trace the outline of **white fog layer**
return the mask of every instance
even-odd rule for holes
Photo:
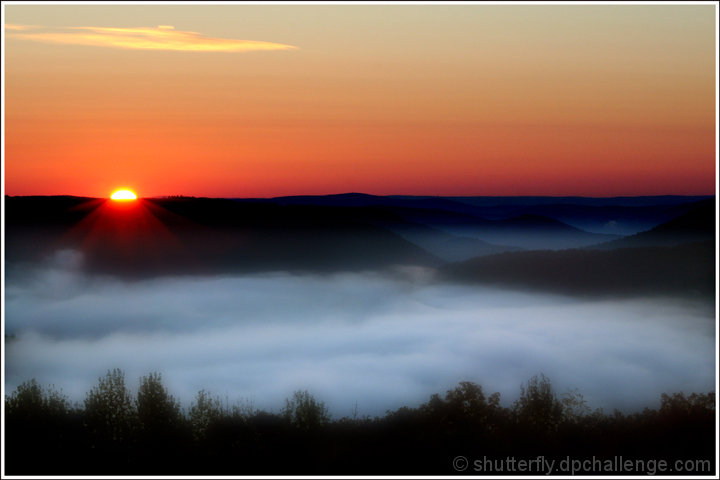
[[[714,313],[711,308],[670,299],[641,299],[600,301],[436,283],[429,271],[411,268],[380,274],[297,275],[281,274],[165,278],[133,283],[79,274],[80,259],[71,252],[62,252],[44,268],[13,275],[6,285],[6,390],[9,395],[21,382],[34,378],[42,385],[52,384],[78,402],[108,369],[122,368],[130,389],[136,389],[139,377],[152,371],[161,372],[168,388],[187,408],[198,390],[205,389],[231,402],[250,402],[257,408],[278,411],[293,390],[306,389],[325,402],[334,416],[350,415],[356,406],[360,415],[379,415],[404,405],[416,406],[433,393],[442,393],[464,380],[478,382],[488,394],[499,390],[506,405],[518,397],[520,383],[541,372],[550,378],[558,395],[576,387],[593,407],[631,411],[658,405],[661,392],[713,392],[715,367]]]

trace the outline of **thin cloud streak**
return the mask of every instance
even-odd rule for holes
[[[17,31],[21,31],[37,29],[43,28],[43,27],[35,25],[25,25],[9,24],[5,24],[5,30]]]
[[[17,39],[59,44],[92,46],[144,50],[184,51],[203,52],[236,52],[282,50],[293,50],[299,47],[284,44],[261,41],[207,37],[197,32],[177,30],[170,25],[161,25],[157,27],[140,27],[136,28],[120,27],[68,27],[59,32],[55,31],[32,31],[36,30],[46,30],[45,27],[18,25],[6,25],[6,37]]]

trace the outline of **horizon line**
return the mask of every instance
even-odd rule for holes
[[[320,194],[300,194],[269,196],[251,196],[247,197],[239,196],[214,196],[183,194],[158,195],[138,196],[138,200],[143,198],[152,199],[185,198],[232,199],[273,199],[299,197],[324,197],[358,195],[373,197],[406,197],[429,198],[579,198],[598,199],[631,198],[672,197],[717,197],[717,192],[706,194],[648,194],[634,195],[630,194],[605,196],[587,195],[440,195],[418,194],[397,194],[379,195],[353,191],[347,192]],[[14,195],[5,193],[4,197],[69,197],[102,199],[111,197],[109,196],[101,196],[66,194],[36,194]]]

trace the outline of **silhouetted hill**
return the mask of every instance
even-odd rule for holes
[[[272,198],[265,201],[286,205],[306,205],[327,206],[360,207],[378,206],[444,210],[444,211],[473,213],[477,211],[475,207],[462,202],[455,201],[450,197],[408,197],[378,196],[359,193],[338,194],[317,196],[289,196]]]
[[[515,247],[491,244],[477,239],[449,234],[440,230],[421,224],[403,221],[399,218],[397,221],[381,223],[381,225],[443,260],[450,262],[460,261],[476,257],[508,251],[515,251],[520,249]]]
[[[428,196],[394,195],[380,196],[354,192],[347,193],[324,195],[287,196],[262,199],[237,199],[291,204],[345,206],[402,206],[420,208],[436,208],[452,211],[469,211],[468,207],[490,208],[499,207],[565,206],[620,207],[641,207],[676,206],[711,198],[713,196],[679,196],[669,195],[622,197],[589,197],[567,196]]]
[[[564,205],[609,207],[616,206],[641,207],[645,206],[678,205],[694,202],[703,199],[713,198],[709,195],[700,196],[658,195],[656,196],[635,196],[601,197],[557,196],[496,196],[448,197],[457,201],[485,207],[490,206],[499,206]]]
[[[267,199],[237,199],[241,201],[264,202],[268,203],[358,207],[373,206],[428,209],[467,214],[492,220],[503,219],[525,215],[538,215],[552,218],[585,231],[596,233],[628,235],[646,230],[687,212],[693,203],[712,196],[654,196],[595,198],[591,197],[538,197],[528,196],[506,197],[484,197],[403,196],[399,195],[377,196],[358,193],[349,193],[336,195],[279,197]]]
[[[647,247],[606,250],[577,249],[558,251],[539,251],[504,253],[474,259],[445,266],[439,269],[443,278],[456,281],[571,294],[608,296],[645,295],[660,295],[671,294],[712,296],[716,293],[715,280],[715,244],[711,241],[671,247]]]
[[[285,206],[273,204],[249,204],[220,199],[194,198],[145,200],[124,204],[96,199],[68,198],[31,198],[7,197],[7,261],[38,260],[59,249],[72,248],[83,252],[87,270],[135,277],[167,274],[260,271],[328,271],[373,269],[401,264],[437,266],[441,260],[385,228],[352,220],[337,208],[309,206]]]
[[[523,214],[506,218],[490,219],[454,210],[461,202],[441,197],[382,197],[360,194],[344,194],[335,196],[237,200],[184,197],[140,200],[136,209],[104,200],[79,197],[6,197],[7,256],[9,263],[21,260],[40,260],[54,250],[73,248],[85,252],[87,269],[130,275],[285,270],[326,271],[372,269],[399,264],[430,266],[521,249],[564,249],[599,245],[598,249],[632,246],[668,246],[683,242],[714,238],[714,207],[712,199],[696,202],[696,209],[648,232],[609,243],[610,236],[590,233],[543,215]],[[667,201],[671,208],[687,208],[687,204]],[[538,206],[549,206],[533,197]],[[605,208],[586,204],[581,208]],[[464,205],[471,209],[487,206]],[[511,206],[519,202],[506,200]]]
[[[426,225],[453,235],[481,240],[488,243],[526,249],[561,249],[585,246],[603,242],[617,237],[612,235],[597,234],[586,232],[551,218],[535,215],[525,215],[499,220],[492,220],[463,213],[426,209],[390,208],[393,212],[407,221]]]
[[[501,226],[507,228],[519,228],[524,229],[530,227],[545,229],[559,229],[564,231],[581,232],[582,230],[572,227],[552,218],[539,215],[526,214],[501,220],[497,220],[492,223],[497,227]]]
[[[611,248],[653,246],[670,246],[679,245],[684,243],[714,240],[715,236],[715,221],[717,217],[713,198],[695,203],[690,211],[680,216],[644,232],[599,245],[593,248]]]
[[[624,235],[631,235],[651,228],[685,213],[693,208],[694,201],[680,204],[642,205],[638,206],[610,205],[604,206],[596,205],[552,204],[526,205],[495,205],[482,207],[482,215],[489,219],[501,219],[525,215],[538,215],[555,219],[572,226],[593,233],[600,233]]]
[[[380,225],[400,234],[444,259],[457,260],[469,258],[474,249],[481,255],[519,249],[558,249],[578,247],[604,242],[617,236],[589,233],[551,218],[537,215],[522,215],[505,219],[492,220],[459,210],[473,211],[478,208],[442,198],[405,198],[379,197],[361,194],[345,194],[319,197],[283,197],[275,200],[281,205],[294,204],[339,205],[346,208],[345,213],[355,218],[361,214],[364,221]],[[421,226],[431,229],[422,234],[415,235]],[[452,252],[447,248],[454,244],[459,250]],[[429,235],[431,231],[437,232],[435,236]]]
[[[381,206],[354,206],[350,207],[338,207],[345,218],[363,224],[367,224],[380,227],[391,231],[445,261],[459,261],[474,257],[507,251],[519,250],[517,247],[491,244],[477,239],[453,235],[438,229],[419,223],[409,221],[403,218],[402,212],[411,212],[422,215],[437,214],[440,219],[447,219],[456,216],[462,218],[468,217],[460,214],[435,210],[415,209]]]

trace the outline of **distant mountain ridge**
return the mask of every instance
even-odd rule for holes
[[[376,269],[400,264],[436,267],[449,262],[476,261],[478,257],[514,255],[530,260],[521,250],[560,250],[584,248],[606,250],[628,247],[660,247],[714,239],[714,199],[672,205],[663,214],[678,213],[672,219],[643,233],[625,238],[588,232],[549,216],[518,212],[509,206],[495,205],[514,215],[503,218],[486,218],[457,208],[479,211],[483,208],[440,198],[378,197],[361,193],[321,197],[283,197],[279,199],[220,199],[185,197],[146,199],[139,202],[141,215],[115,209],[108,200],[77,197],[6,197],[6,249],[8,262],[34,258],[60,248],[80,248],[87,252],[88,266],[99,271],[154,274],[285,270],[292,271],[326,271]],[[556,211],[574,207],[549,204],[540,207]],[[614,210],[620,207],[591,206],[595,215],[604,209]],[[558,252],[557,262],[571,254]],[[669,203],[668,198],[662,197],[659,203]],[[622,207],[646,209],[656,207]]]
[[[466,260],[441,267],[441,276],[448,280],[573,294],[594,295],[679,294],[712,298],[717,292],[715,273],[716,250],[715,245],[715,226],[716,216],[714,200],[705,200],[696,203],[691,211],[643,233],[583,249],[571,249],[559,251],[508,252]]]
[[[390,210],[407,221],[428,226],[455,236],[477,239],[491,244],[508,246],[514,249],[561,249],[585,246],[605,242],[618,236],[590,233],[551,218],[537,215],[525,215],[497,220],[493,220],[465,213],[443,211],[438,209],[422,209],[403,207],[389,207]]]
[[[600,197],[562,196],[453,196],[375,195],[357,192],[349,192],[336,194],[283,196],[266,198],[235,198],[239,200],[270,201],[297,204],[317,204],[327,202],[340,206],[401,205],[406,206],[408,202],[433,202],[437,201],[458,204],[465,204],[475,206],[516,206],[539,205],[574,205],[597,206],[636,206],[676,205],[714,198],[714,195],[696,195],[692,196],[678,195]]]
[[[716,228],[715,224],[717,217],[714,200],[708,199],[693,204],[691,210],[675,218],[646,231],[637,234],[596,246],[596,248],[615,248],[649,246],[675,246],[685,243],[707,241],[715,239]]]
[[[343,193],[345,194],[293,196],[258,199],[236,199],[236,201],[306,205],[343,206],[348,207],[376,206],[433,209],[473,215],[493,220],[510,218],[528,214],[546,216],[591,233],[628,235],[646,230],[688,211],[688,205],[700,200],[715,198],[711,196],[676,196],[600,197],[545,197],[531,196],[509,197],[491,197],[405,196],[401,195],[379,196],[360,193]]]

